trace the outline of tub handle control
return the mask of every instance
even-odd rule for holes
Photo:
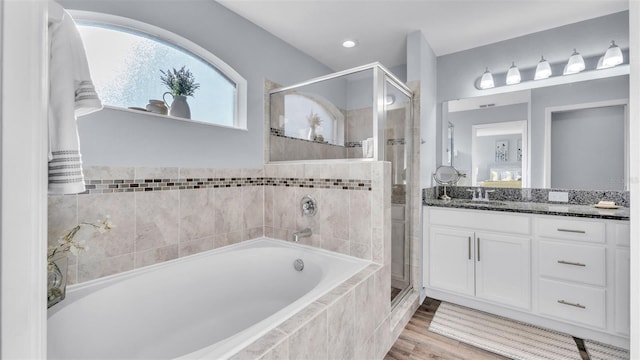
[[[293,264],[296,271],[302,271],[304,268],[304,263],[302,259],[296,259]]]
[[[301,200],[300,204],[302,216],[308,216],[310,217],[313,216],[317,213],[318,206],[317,208],[317,202],[314,198],[309,195],[305,195]]]

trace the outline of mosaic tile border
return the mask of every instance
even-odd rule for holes
[[[86,191],[81,194],[93,194],[150,191],[164,191],[209,188],[223,188],[257,186],[292,187],[330,189],[371,191],[371,180],[346,179],[289,178],[259,177],[232,177],[230,178],[193,178],[171,179],[127,179],[105,180],[86,180]]]

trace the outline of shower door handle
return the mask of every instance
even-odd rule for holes
[[[477,241],[477,261],[480,262],[480,239],[478,236]]]
[[[469,236],[468,239],[468,260],[471,260],[471,236]]]

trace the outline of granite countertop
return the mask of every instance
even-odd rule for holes
[[[430,199],[423,199],[423,205],[427,206],[481,210],[525,213],[547,215],[593,218],[620,220],[629,220],[630,213],[628,207],[621,207],[617,209],[604,209],[596,208],[591,205],[579,205],[560,203],[519,202],[517,201],[493,201],[485,202],[466,199],[454,199],[450,200]]]

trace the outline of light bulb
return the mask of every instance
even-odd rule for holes
[[[535,71],[534,80],[537,80],[549,78],[552,74],[552,71],[549,62],[542,56],[541,55],[541,59],[538,64]]]
[[[506,78],[506,84],[509,85],[517,84],[521,82],[521,76],[520,72],[518,68],[515,64],[516,63],[512,62],[512,65],[508,70]]]
[[[612,39],[610,47],[607,50],[604,56],[602,63],[602,67],[605,68],[613,67],[622,63],[623,61],[623,55],[621,50],[619,46],[618,47]]]
[[[489,71],[487,67],[486,69],[482,76],[480,83],[480,88],[483,89],[487,89],[492,88],[495,86],[493,77],[490,71]]]
[[[564,75],[579,73],[585,69],[585,65],[584,60],[580,54],[574,49],[572,54],[565,68]]]

